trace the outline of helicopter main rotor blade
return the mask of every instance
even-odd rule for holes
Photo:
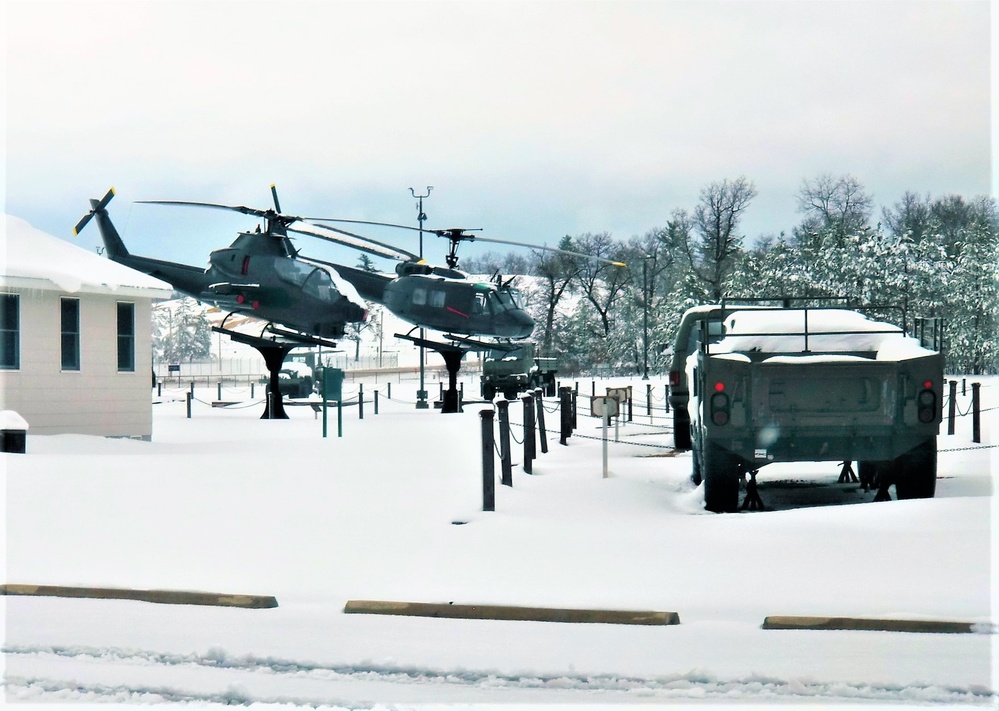
[[[301,224],[297,224],[293,227],[287,228],[291,231],[325,240],[375,255],[398,260],[419,260],[418,256],[405,250],[353,233],[326,225],[321,225],[304,222],[307,226],[316,230],[327,230],[340,236],[325,234],[321,232],[303,229]]]
[[[568,255],[583,259],[607,263],[619,267],[626,267],[625,263],[607,258],[540,245],[501,239],[477,237],[468,236],[469,241],[479,241],[502,244],[506,244],[541,250]]]
[[[277,216],[292,219],[298,219],[300,218],[289,216],[282,216],[272,210],[263,210],[256,208],[252,208],[245,206],[233,206],[213,203],[190,201],[156,200],[141,200],[135,202],[143,204],[151,204],[175,206],[182,206],[201,207],[215,209],[221,209],[259,217],[272,217]]]

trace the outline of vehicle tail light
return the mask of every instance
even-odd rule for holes
[[[675,387],[679,386],[680,382],[680,375],[679,371],[669,371],[669,383],[671,387]]]
[[[730,417],[729,408],[729,399],[728,395],[721,391],[713,393],[710,399],[710,414],[711,420],[715,425],[722,426],[726,425],[729,421]]]
[[[923,383],[923,389],[917,394],[917,415],[920,422],[925,423],[930,423],[934,421],[937,415],[937,398],[936,394],[932,389],[932,381],[927,381]]]

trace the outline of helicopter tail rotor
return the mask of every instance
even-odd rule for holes
[[[77,224],[73,230],[74,237],[78,235],[90,221],[94,215],[105,211],[108,204],[113,198],[115,194],[115,190],[112,186],[101,200],[90,199],[91,209]]]

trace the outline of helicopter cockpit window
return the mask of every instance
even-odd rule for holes
[[[414,289],[412,296],[412,304],[418,306],[422,306],[426,304],[427,299],[427,295],[426,288],[418,287]]]
[[[288,259],[275,259],[274,262],[275,271],[281,279],[297,286],[302,286],[308,278],[316,269],[315,267],[296,260]]]
[[[521,298],[519,292],[514,289],[507,288],[505,289],[501,289],[496,292],[500,301],[500,302],[505,309],[523,309]]]
[[[315,268],[304,284],[304,291],[324,301],[332,302],[339,294],[334,285],[331,276],[324,270],[320,268]]]

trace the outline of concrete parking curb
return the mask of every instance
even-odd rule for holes
[[[494,605],[462,605],[450,603],[426,603],[365,600],[349,600],[343,611],[348,614],[370,614],[414,616],[460,619],[485,619],[511,621],[533,621],[575,623],[592,623],[638,625],[678,625],[680,621],[677,612],[547,608]]]
[[[272,596],[249,595],[167,590],[144,590],[109,588],[75,587],[43,585],[5,584],[0,586],[0,595],[40,596],[57,597],[131,600],[165,604],[173,604],[232,607],[255,609],[273,608],[278,606],[277,600]]]
[[[784,616],[767,616],[761,628],[771,630],[850,630],[928,633],[994,633],[993,626],[988,624],[953,621],[855,618],[835,617]]]

